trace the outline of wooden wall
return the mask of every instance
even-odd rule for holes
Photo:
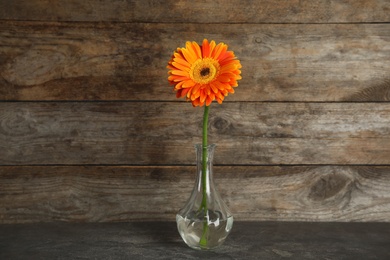
[[[50,221],[97,221],[174,220],[175,214],[189,196],[195,177],[193,145],[201,141],[202,110],[182,100],[177,100],[167,81],[166,64],[173,50],[191,40],[200,41],[205,38],[226,42],[242,62],[242,78],[234,95],[230,95],[222,105],[212,104],[210,111],[210,141],[218,145],[215,158],[215,177],[218,187],[237,220],[326,221],[390,221],[390,0],[297,1],[293,0],[227,1],[188,1],[56,0],[0,0],[0,223],[16,223]]]

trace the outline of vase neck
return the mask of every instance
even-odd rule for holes
[[[195,144],[196,154],[197,170],[198,182],[200,185],[204,185],[208,186],[212,185],[213,171],[213,158],[216,145],[215,144],[211,144],[205,147],[204,148],[202,144],[197,144],[196,146]],[[206,163],[206,165],[203,165],[204,160]],[[204,181],[207,181],[202,183],[202,177]]]

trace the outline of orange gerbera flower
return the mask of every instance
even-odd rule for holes
[[[177,49],[172,56],[168,63],[169,75],[168,80],[174,87],[177,97],[186,97],[187,100],[191,101],[193,106],[209,106],[214,99],[221,104],[228,93],[234,93],[234,87],[238,86],[237,80],[241,79],[241,64],[232,51],[228,51],[228,46],[222,42],[217,45],[214,40],[209,43],[207,39],[204,39],[201,47],[195,42],[186,42],[186,47]]]

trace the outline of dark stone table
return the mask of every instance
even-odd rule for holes
[[[0,225],[0,259],[333,259],[390,259],[390,223],[341,223],[251,222],[236,222],[230,235],[223,246],[213,251],[199,251],[188,248],[182,241],[176,229],[176,224],[171,222],[134,222],[132,223],[54,223]]]

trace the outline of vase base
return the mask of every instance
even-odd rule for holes
[[[185,243],[190,247],[194,249],[203,250],[210,250],[215,248],[219,246],[223,243],[230,232],[232,228],[233,224],[233,217],[231,216],[226,219],[219,219],[212,221],[208,221],[207,226],[202,219],[192,219],[186,218],[178,214],[176,217],[177,226],[180,234]]]

